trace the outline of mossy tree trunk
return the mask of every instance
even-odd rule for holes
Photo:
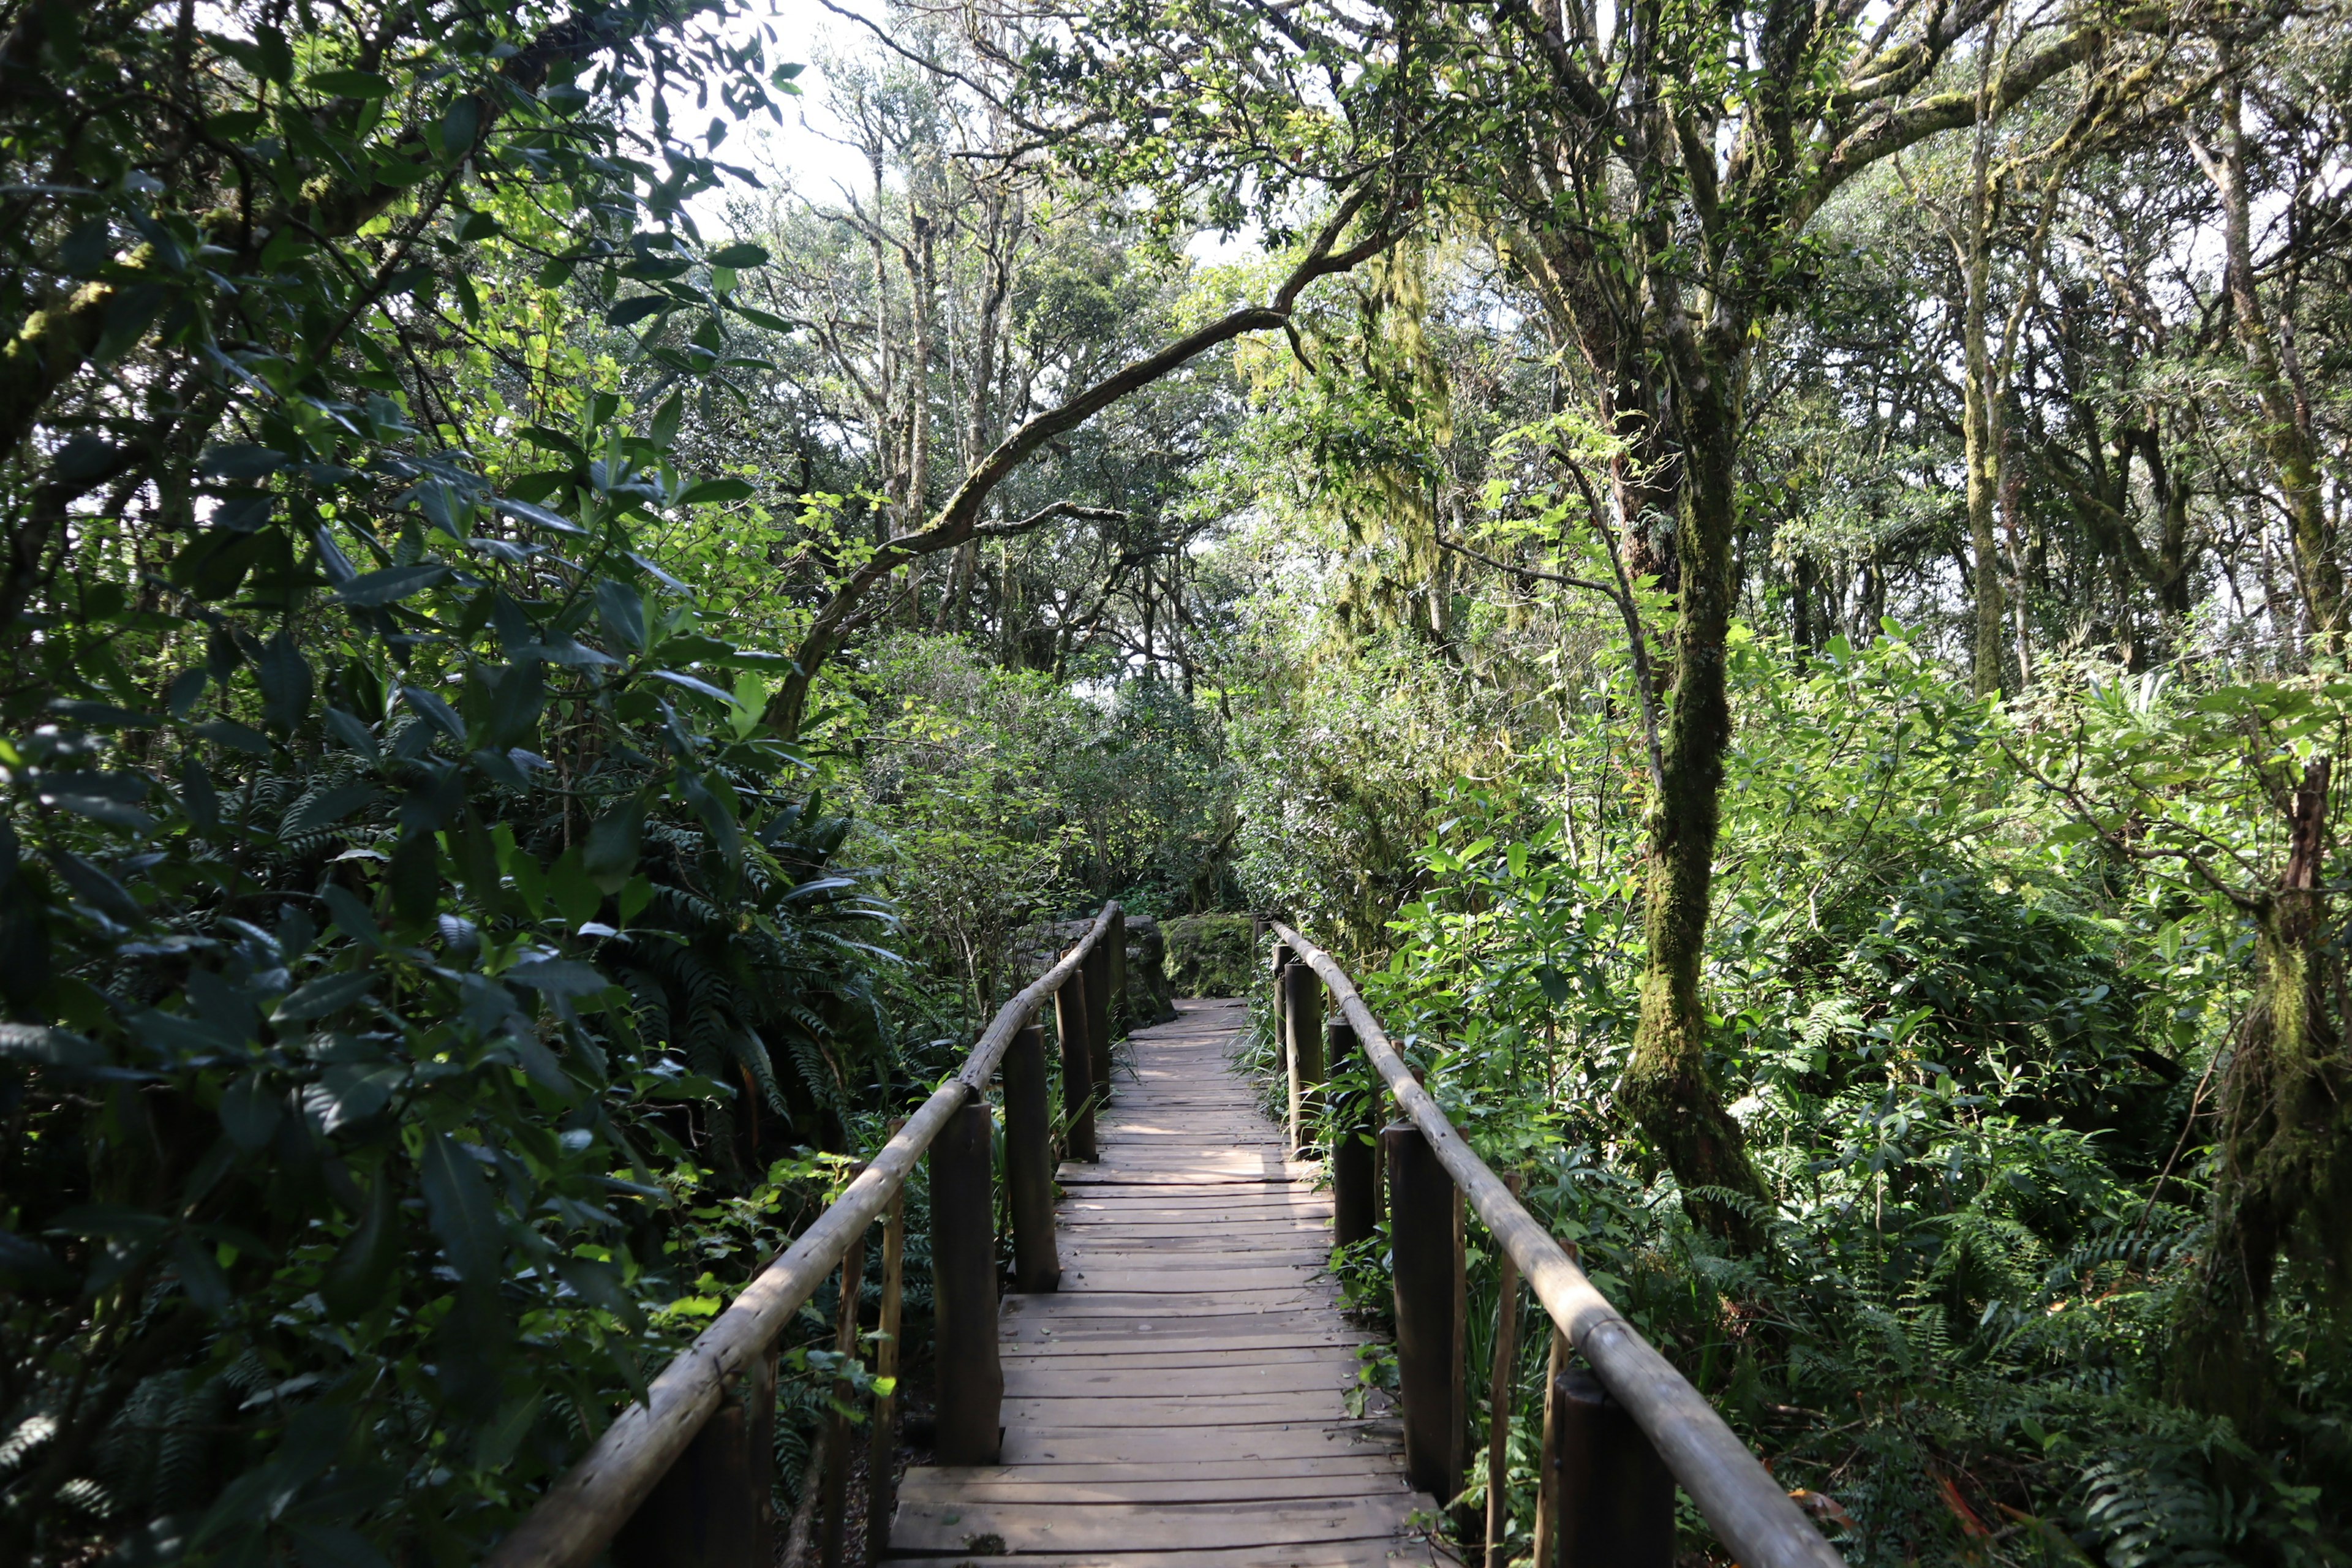
[[[1720,794],[1731,730],[1726,665],[1727,637],[1736,594],[1731,549],[1737,520],[1737,374],[1686,335],[1678,353],[1677,394],[1683,403],[1685,472],[1680,533],[1681,589],[1674,637],[1674,678],[1661,750],[1661,773],[1649,823],[1650,851],[1645,912],[1647,952],[1634,1051],[1618,1091],[1624,1108],[1674,1172],[1693,1221],[1743,1250],[1759,1250],[1765,1237],[1759,1215],[1768,1194],[1746,1153],[1744,1137],[1708,1073],[1701,976],[1710,906],[1712,870],[1720,828]]]
[[[2174,1394],[2193,1406],[2232,1418],[2242,1433],[2260,1440],[2273,1393],[2264,1318],[2280,1255],[2307,1258],[2331,1272],[2339,1287],[2352,1282],[2352,1052],[2347,1051],[2342,1007],[2346,964],[2329,933],[2324,877],[2332,765],[2323,756],[2310,761],[2288,802],[2289,857],[2276,889],[2256,909],[2258,989],[2230,1063],[2223,1090],[2211,1234],[2179,1324],[2170,1368]]]

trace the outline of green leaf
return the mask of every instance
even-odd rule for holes
[[[624,1287],[621,1271],[615,1265],[602,1261],[566,1257],[556,1259],[556,1270],[562,1280],[583,1300],[610,1313],[633,1332],[640,1324],[639,1308]]]
[[[674,444],[681,423],[684,407],[682,394],[675,393],[662,404],[654,416],[648,433],[648,438],[654,446],[666,451]]]
[[[255,68],[267,80],[280,84],[290,82],[293,66],[292,53],[284,32],[275,25],[264,23],[254,28]]]
[[[255,755],[268,755],[272,748],[267,736],[239,722],[226,720],[216,720],[192,727],[191,733],[230,749]]]
[[[592,824],[583,845],[583,866],[603,893],[617,894],[634,873],[642,853],[642,839],[645,814],[643,800],[634,796]]]
[[[726,247],[713,254],[709,259],[713,265],[739,269],[758,268],[766,265],[770,259],[770,253],[763,247],[754,243],[739,243]]]
[[[383,945],[381,931],[369,907],[349,889],[338,883],[330,882],[321,889],[320,895],[336,926],[352,940],[373,949]]]
[[[364,610],[379,609],[425,591],[449,576],[449,568],[437,561],[425,561],[413,566],[388,566],[380,572],[370,572],[355,577],[334,591],[336,598]]]
[[[666,295],[650,294],[632,297],[615,303],[607,313],[607,324],[616,328],[630,327],[650,316],[677,307],[679,302]]]
[[[278,833],[283,840],[311,834],[337,823],[380,797],[380,791],[370,784],[355,783],[336,786],[297,801],[280,822]]]
[[[614,984],[593,966],[577,961],[562,959],[532,959],[509,968],[499,978],[567,999],[596,994]]]
[[[291,734],[307,716],[315,688],[311,666],[288,634],[282,633],[264,647],[255,663],[256,675],[262,690],[265,724],[282,734]]]
[[[571,458],[575,463],[585,463],[588,456],[579,444],[567,435],[545,426],[534,425],[524,427],[520,433],[523,439],[537,447]]]
[[[470,94],[454,100],[443,114],[436,129],[444,161],[454,163],[465,157],[471,152],[480,127],[479,103]]]
[[[247,1072],[223,1093],[219,1114],[224,1131],[238,1148],[251,1154],[266,1147],[276,1132],[283,1115],[283,1098],[271,1091],[258,1072]]]
[[[319,1118],[322,1131],[331,1133],[342,1127],[371,1119],[383,1110],[407,1078],[407,1068],[398,1062],[338,1063],[327,1068],[317,1083],[305,1092],[304,1101]]]
[[[641,651],[646,646],[646,623],[642,595],[635,587],[606,577],[596,583],[595,596],[599,619],[610,641],[632,652]]]
[[[337,1015],[363,997],[376,978],[372,971],[361,970],[331,973],[313,978],[284,998],[271,1016],[274,1023],[311,1021]]]
[[[669,669],[657,669],[650,672],[656,678],[671,683],[694,693],[716,699],[730,710],[735,705],[732,694],[698,678]]]
[[[93,1042],[70,1031],[31,1024],[0,1023],[0,1060],[83,1070],[98,1068],[104,1062],[104,1052]]]
[[[750,481],[733,477],[701,480],[689,487],[680,497],[681,504],[691,505],[718,503],[750,499],[757,492]]]
[[[567,536],[584,537],[589,531],[560,515],[530,501],[509,497],[497,499],[493,504],[498,512],[516,518],[532,526]]]
[[[359,70],[331,70],[311,73],[305,79],[307,86],[318,92],[337,97],[368,100],[377,100],[390,96],[394,89],[389,79],[376,73]]]
[[[446,1132],[427,1131],[420,1163],[422,1184],[431,1230],[462,1281],[478,1289],[488,1289],[499,1282],[505,1246],[492,1195],[474,1158]]]
[[[184,721],[189,718],[205,689],[208,679],[206,671],[200,666],[184,670],[174,677],[167,689],[166,704],[173,717]]]
[[[772,312],[734,301],[729,301],[727,307],[754,324],[772,331],[790,332],[795,330],[795,323]]]
[[[401,687],[402,696],[415,712],[453,741],[462,744],[466,739],[465,726],[446,702],[430,690],[414,686]]]
[[[495,677],[479,736],[468,738],[474,747],[502,752],[523,742],[530,736],[544,703],[544,681],[540,661],[533,658],[506,667]]]

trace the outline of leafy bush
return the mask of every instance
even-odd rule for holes
[[[1171,987],[1174,994],[1207,997],[1254,996],[1264,985],[1264,965],[1256,939],[1256,921],[1248,915],[1199,915],[1171,919],[1160,923],[1166,944],[1165,963]]]
[[[2326,1500],[2352,1484],[2342,1430],[2343,1336],[2316,1261],[2282,1286],[2275,1434],[2263,1444],[2169,1397],[2167,1354],[2208,1233],[2203,1194],[2213,1166],[2193,1114],[2245,996],[2236,912],[2118,866],[1986,736],[1999,721],[1895,637],[1862,654],[1842,647],[1801,678],[1779,658],[1742,655],[1741,742],[1726,795],[1747,854],[1725,876],[1709,954],[1712,1067],[1774,1194],[1764,1252],[1738,1257],[1690,1226],[1666,1175],[1615,1107],[1643,954],[1637,883],[1592,872],[1622,852],[1574,842],[1543,797],[1506,784],[1455,791],[1419,858],[1429,890],[1394,916],[1389,961],[1359,974],[1368,1002],[1425,1070],[1431,1092],[1493,1166],[1526,1172],[1529,1205],[1580,1250],[1597,1282],[1773,1461],[1777,1477],[1827,1499],[1833,1541],[1857,1564],[1935,1559],[2157,1563],[2336,1562],[2345,1521]],[[1473,1362],[1495,1309],[1492,1268],[1473,1244]],[[1522,1427],[1538,1419],[1541,1335],[1515,1369]],[[1524,1531],[1535,1479],[1514,1463],[1514,1509]]]
[[[513,7],[451,26],[402,6],[321,13],[289,40],[272,7],[228,7],[194,36],[178,8],[130,5],[30,11],[10,33],[5,142],[20,195],[7,233],[11,570],[0,626],[16,648],[0,701],[0,1560],[470,1562],[834,1182],[798,1145],[847,1147],[904,1088],[885,994],[898,984],[889,917],[809,786],[807,760],[756,731],[763,655],[721,640],[656,557],[657,530],[740,490],[681,474],[670,453],[687,396],[725,395],[731,279],[760,256],[700,247],[680,205],[718,179],[707,157],[629,126],[644,70],[713,72],[740,112],[765,103],[757,47],[717,43],[664,7]],[[659,379],[643,408],[598,385],[585,357],[509,354],[516,320],[589,336],[635,323]]]

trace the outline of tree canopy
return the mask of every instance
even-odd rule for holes
[[[2352,16],[2342,6],[2073,0],[1153,4],[751,7],[708,2],[0,1],[0,1561],[377,1567],[477,1561],[952,1065],[1068,919],[1117,897],[1199,984],[1253,984],[1231,954],[1256,920],[1288,920],[1339,952],[1457,1125],[1808,1506],[1851,1563],[2323,1565],[2352,1553],[2352,1054],[2334,756],[2352,734],[2342,521],[2352,452]],[[813,1309],[785,1339],[778,1506],[800,1508],[813,1434],[874,1392]],[[1383,1380],[1384,1246],[1334,1252]],[[919,1183],[907,1335],[920,1367],[929,1287]],[[1524,1427],[1540,1419],[1541,1340],[1505,1371]],[[1509,1462],[1515,1553],[1533,1519],[1533,1446]],[[790,173],[819,137],[847,178]],[[1694,1513],[1681,1552],[1729,1562]]]

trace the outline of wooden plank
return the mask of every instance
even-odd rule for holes
[[[1023,1344],[1004,1350],[1004,1390],[1016,1390],[1016,1378],[1041,1373],[1068,1373],[1071,1378],[1098,1373],[1163,1373],[1170,1371],[1215,1371],[1223,1375],[1307,1375],[1310,1368],[1347,1384],[1355,1379],[1355,1367],[1363,1365],[1354,1352],[1313,1344],[1269,1344],[1244,1358],[1226,1352],[1170,1352],[1149,1350],[1124,1352],[1091,1352]],[[1198,1385],[1185,1376],[1185,1393]],[[1017,1389],[1030,1395],[1028,1384]]]
[[[1138,1550],[1059,1554],[1023,1553],[1023,1561],[1061,1568],[1412,1568],[1436,1562],[1425,1542],[1414,1539],[1280,1544],[1223,1550],[1157,1552]],[[942,1560],[937,1556],[890,1558],[892,1563],[937,1563]],[[956,1568],[978,1559],[950,1557]]]
[[[1236,1247],[1222,1251],[1114,1251],[1081,1247],[1068,1247],[1064,1254],[1068,1269],[1085,1272],[1086,1278],[1066,1283],[1065,1289],[1139,1289],[1181,1293],[1224,1288],[1210,1280],[1229,1276],[1276,1277],[1292,1285],[1321,1282],[1328,1274],[1328,1248],[1270,1245],[1262,1248]],[[1120,1282],[1129,1276],[1145,1279],[1139,1284]]]
[[[1392,1456],[1375,1449],[1345,1454],[1244,1459],[1223,1457],[1168,1463],[1100,1462],[1081,1461],[1041,1467],[1006,1465],[963,1468],[919,1467],[909,1469],[903,1486],[909,1494],[936,1499],[969,1488],[1016,1487],[1028,1489],[1048,1487],[1077,1489],[1163,1483],[1197,1486],[1233,1485],[1258,1477],[1287,1482],[1315,1479],[1343,1479],[1365,1489],[1365,1496],[1403,1486]]]
[[[1260,1267],[1241,1265],[1241,1259],[1227,1258],[1221,1267],[1134,1268],[1098,1264],[1068,1267],[1064,1273],[1064,1289],[1075,1292],[1131,1293],[1150,1296],[1255,1295],[1268,1291],[1295,1292],[1313,1283],[1325,1269],[1322,1258],[1305,1265],[1276,1263]]]
[[[1146,1475],[1139,1466],[1135,1479],[1076,1482],[1059,1479],[1061,1470],[1090,1468],[1084,1466],[1055,1467],[1042,1472],[1024,1468],[1012,1472],[1028,1479],[973,1481],[970,1470],[946,1471],[929,1466],[910,1472],[906,1485],[910,1502],[943,1510],[1008,1503],[1050,1503],[1071,1508],[1111,1503],[1214,1503],[1290,1499],[1402,1496],[1417,1500],[1386,1461],[1376,1458],[1359,1464],[1326,1460],[1292,1462],[1334,1473],[1277,1474],[1268,1472],[1291,1467],[1262,1464],[1248,1467],[1246,1473],[1205,1479],[1174,1478],[1160,1470]],[[936,1484],[924,1484],[924,1477],[944,1478]]]
[[[1214,1212],[1244,1213],[1269,1216],[1284,1215],[1328,1218],[1332,1208],[1328,1196],[1283,1185],[1241,1188],[1221,1184],[1190,1193],[1162,1183],[1131,1189],[1073,1190],[1065,1195],[1059,1212],[1066,1221],[1075,1223],[1097,1215],[1139,1217],[1156,1209],[1196,1220]]]
[[[1172,1462],[1197,1458],[1234,1458],[1252,1459],[1381,1452],[1401,1463],[1402,1433],[1394,1422],[1369,1423],[1280,1423],[1157,1429],[1108,1430],[1093,1427],[1052,1427],[1026,1426],[1006,1431],[1003,1460],[1015,1465],[1048,1466],[1059,1462]]]
[[[1070,1295],[1008,1298],[1003,1320],[1059,1323],[1113,1319],[1130,1322],[1133,1331],[1149,1333],[1156,1322],[1192,1332],[1202,1331],[1201,1325],[1214,1319],[1265,1327],[1267,1321],[1318,1309],[1331,1310],[1335,1298],[1329,1289],[1286,1289],[1219,1293],[1212,1299],[1174,1295],[1165,1292],[1081,1292]]]
[[[1067,1368],[1073,1371],[1172,1370],[1209,1367],[1226,1369],[1239,1367],[1272,1369],[1294,1365],[1321,1365],[1351,1370],[1361,1363],[1355,1349],[1330,1345],[1261,1345],[1240,1353],[1224,1347],[1191,1352],[1133,1348],[1117,1344],[1097,1348],[1006,1344],[1001,1351],[1009,1381],[1016,1369]]]
[[[1349,1331],[1311,1327],[1288,1328],[1258,1326],[1206,1332],[1186,1323],[1172,1323],[1167,1331],[1138,1334],[1129,1320],[1118,1318],[1075,1319],[1057,1325],[1032,1325],[1022,1338],[1003,1341],[1003,1353],[1008,1357],[1024,1353],[1123,1353],[1222,1357],[1254,1356],[1265,1350],[1344,1350],[1352,1354],[1361,1336]]]
[[[1008,1424],[1129,1430],[1141,1427],[1162,1429],[1296,1425],[1318,1427],[1331,1421],[1349,1418],[1338,1388],[1313,1391],[1278,1391],[1262,1394],[1240,1394],[1205,1399],[1121,1397],[1089,1394],[1054,1398],[1006,1399],[1003,1406]]]
[[[1252,1186],[1280,1191],[1287,1190],[1296,1178],[1281,1172],[1210,1171],[1172,1167],[1163,1170],[1134,1166],[1115,1167],[1080,1163],[1066,1163],[1057,1170],[1055,1178],[1063,1186],[1074,1189],[1114,1188],[1150,1190],[1162,1189],[1188,1189],[1209,1193],[1229,1188]]]
[[[1127,1396],[1167,1396],[1173,1385],[1188,1399],[1275,1392],[1343,1392],[1355,1385],[1357,1363],[1352,1356],[1271,1362],[1253,1355],[1247,1363],[1193,1366],[1181,1380],[1170,1380],[1165,1367],[1137,1367],[1122,1364],[1076,1366],[1066,1363],[1087,1358],[1055,1356],[1006,1363],[1006,1398]]]
[[[1196,1210],[1148,1207],[1136,1211],[1139,1217],[1127,1220],[1097,1209],[1062,1214],[1056,1230],[1081,1242],[1122,1235],[1145,1244],[1164,1240],[1212,1240],[1228,1226],[1253,1236],[1300,1235],[1318,1246],[1329,1233],[1328,1215],[1312,1211],[1237,1208],[1212,1205]]]
[[[1415,1501],[1408,1495],[1377,1498],[1253,1500],[1200,1503],[1103,1503],[1076,1508],[1032,1503],[910,1505],[901,1508],[893,1531],[895,1551],[916,1553],[1077,1552],[1113,1549],[1146,1542],[1163,1550],[1197,1550],[1393,1538],[1401,1534]]]

